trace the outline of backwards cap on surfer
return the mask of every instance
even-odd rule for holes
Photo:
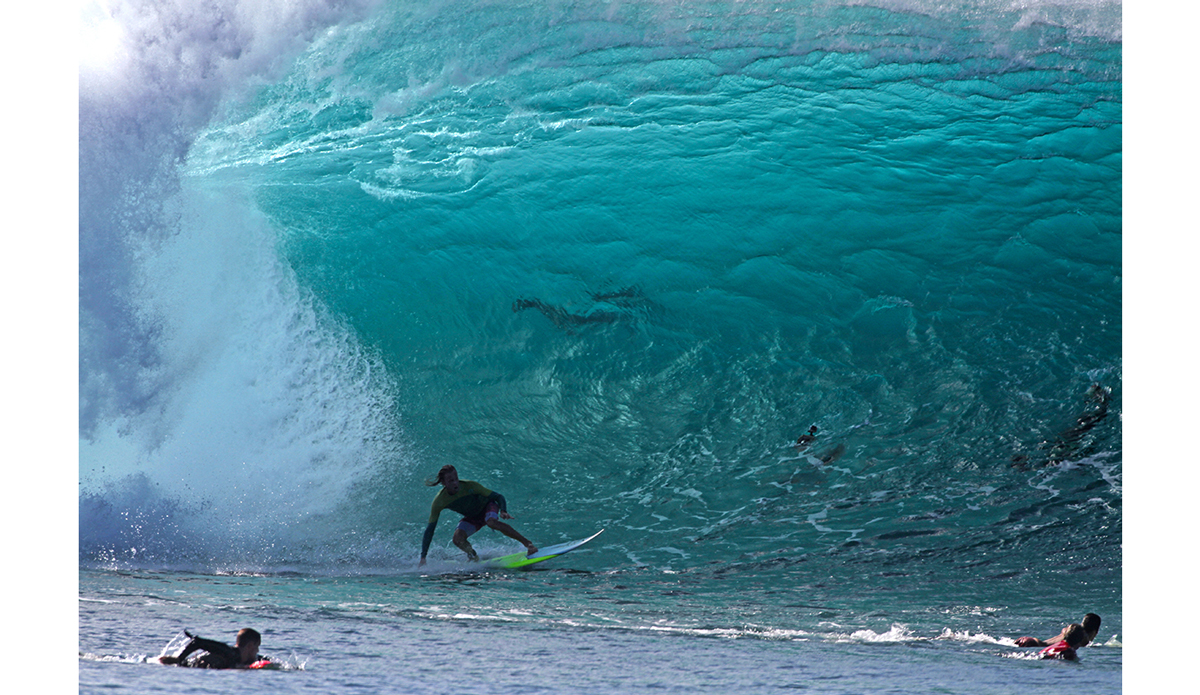
[[[436,478],[426,482],[430,486],[442,485],[442,489],[433,500],[428,524],[423,537],[420,564],[424,566],[440,513],[444,509],[449,509],[463,516],[453,535],[453,543],[465,552],[469,560],[478,561],[478,556],[468,540],[469,536],[486,526],[522,543],[531,556],[538,548],[510,525],[499,519],[514,519],[507,511],[505,498],[474,481],[460,480],[456,468],[451,465],[444,465],[439,471]]]

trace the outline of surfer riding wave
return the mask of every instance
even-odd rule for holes
[[[479,558],[469,541],[468,537],[486,526],[520,542],[526,547],[528,556],[536,553],[538,548],[510,525],[500,519],[514,519],[507,511],[505,498],[474,481],[460,480],[454,466],[446,465],[441,468],[435,479],[427,483],[431,487],[439,484],[444,487],[433,500],[430,517],[422,542],[420,565],[425,565],[428,551],[441,511],[447,508],[464,516],[453,534],[453,543],[465,552],[469,560],[478,562]]]

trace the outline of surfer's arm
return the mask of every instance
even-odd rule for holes
[[[487,499],[487,503],[497,503],[499,510],[499,512],[507,517],[508,513],[506,503],[504,496],[496,492],[491,492]]]
[[[424,564],[434,533],[440,514],[445,505],[444,498],[444,492],[436,496],[431,506],[431,511],[427,527],[423,535],[420,564]]]
[[[433,537],[436,526],[436,521],[435,521],[428,524],[423,536],[421,552],[421,564],[425,562],[429,547]]]

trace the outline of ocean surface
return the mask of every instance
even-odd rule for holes
[[[98,692],[453,693],[477,688],[520,693],[959,693],[1120,692],[1122,677],[1122,4],[1105,0],[855,0],[676,2],[315,0],[279,2],[108,0],[83,5],[79,84],[79,692]],[[426,567],[416,566],[434,489],[423,484],[444,464],[506,496],[515,527],[540,546],[605,532],[584,548],[526,571],[482,571],[449,542],[456,514],[443,514]],[[285,667],[273,672],[200,672],[152,663],[183,629],[226,642],[247,625],[264,633],[262,651]],[[1039,661],[1012,639],[1051,636],[1089,611],[1103,616],[1100,634],[1077,663]],[[517,543],[486,529],[471,539],[484,555],[519,551]]]

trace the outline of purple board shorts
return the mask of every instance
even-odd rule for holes
[[[486,525],[487,520],[498,519],[499,507],[497,503],[493,502],[488,504],[482,512],[472,517],[464,517],[458,525],[458,529],[463,530],[468,537],[473,534]]]

